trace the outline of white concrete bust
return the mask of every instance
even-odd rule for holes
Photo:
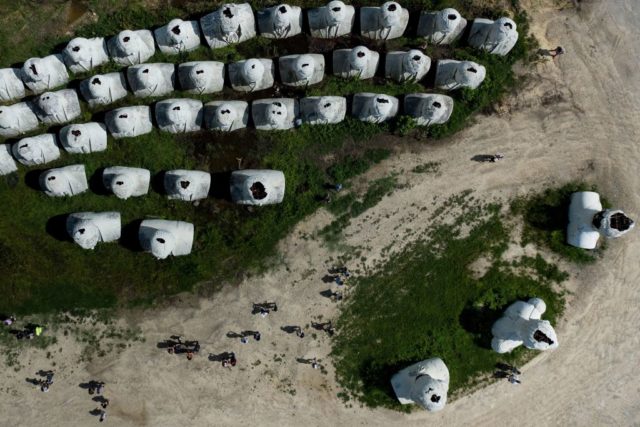
[[[26,61],[22,68],[22,79],[24,83],[34,94],[38,94],[65,84],[69,81],[69,76],[61,54],[55,54],[42,58],[31,58]]]
[[[137,197],[147,195],[150,183],[150,171],[146,169],[121,166],[112,166],[104,169],[102,177],[103,183],[106,189],[112,192],[118,198],[125,200],[131,197]]]
[[[254,15],[251,7],[248,3],[238,4],[228,3],[222,5],[219,9],[201,18],[200,23],[205,39],[209,46],[213,49],[221,48],[245,41],[256,36],[256,27]]]
[[[111,38],[107,43],[109,53],[113,61],[122,66],[129,66],[143,63],[150,59],[155,53],[155,41],[153,35],[149,30],[144,29],[135,31],[129,30],[125,30],[121,32],[116,36]]]
[[[286,4],[282,4],[271,7],[258,11],[257,15],[258,23],[258,28],[261,36],[274,39],[282,39],[294,36],[302,32],[302,11],[300,7]]]
[[[73,39],[68,43],[63,52],[64,60],[67,67],[75,74],[88,72],[97,67],[108,62],[109,58],[105,39],[101,37],[86,39],[88,38],[78,37]]]
[[[90,153],[104,151],[107,147],[107,133],[105,124],[94,122],[68,125],[62,128],[59,133],[59,137],[61,144],[67,152],[75,154],[78,153]]]
[[[117,241],[121,235],[121,217],[119,212],[79,212],[68,215],[66,222],[66,229],[68,234],[74,242],[84,249],[93,250],[98,243]]]
[[[84,164],[78,164],[47,170],[40,175],[40,184],[42,189],[48,196],[55,197],[74,196],[88,190],[88,185]]]
[[[60,157],[60,151],[57,144],[55,134],[43,134],[37,136],[24,138],[14,144],[12,150],[14,157],[22,164],[28,166],[41,165],[55,160]]]
[[[102,75],[96,75],[90,78],[83,80],[80,85],[80,93],[91,108],[102,105],[107,105],[115,102],[127,96],[126,80],[123,72],[115,72]]]
[[[133,106],[131,107],[125,107],[113,110],[107,113],[105,117],[105,122],[107,128],[114,138],[133,137],[152,132],[152,123],[151,112],[149,106]]]
[[[157,102],[155,107],[156,121],[160,130],[172,133],[182,133],[198,131],[202,129],[203,113],[203,104],[200,100],[186,99],[170,99]]]
[[[330,1],[326,6],[310,9],[307,11],[310,30],[313,37],[326,39],[335,38],[351,34],[354,21],[355,13],[355,8],[350,5],[346,5],[341,1]]]

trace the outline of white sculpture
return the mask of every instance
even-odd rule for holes
[[[347,106],[346,98],[335,96],[317,96],[313,97],[305,97],[300,100],[300,112],[303,122],[313,125],[320,124],[333,124],[338,123],[344,120],[346,114]]]
[[[446,403],[450,377],[448,369],[444,363],[440,358],[432,358],[414,364],[396,373],[391,379],[391,383],[397,398],[402,405],[416,403],[428,411],[433,412],[443,409]]]
[[[151,112],[149,106],[133,106],[131,107],[125,107],[113,110],[107,113],[105,117],[105,123],[109,131],[114,138],[133,137],[149,133],[153,130]]]
[[[56,134],[43,134],[37,136],[24,138],[14,144],[12,150],[14,157],[22,164],[28,166],[41,165],[60,158],[60,151],[56,142]]]
[[[139,197],[147,194],[150,182],[150,171],[146,169],[120,166],[112,166],[104,169],[102,177],[103,183],[106,189],[112,192],[119,198],[125,200],[131,197]]]
[[[143,98],[150,97],[157,97],[169,94],[175,90],[175,68],[174,64],[166,63],[155,63],[151,64],[144,64],[132,66],[127,69],[127,77],[134,96]]]
[[[521,301],[517,301],[509,306],[502,317],[495,322],[492,328],[493,339],[491,343],[492,349],[498,353],[506,353],[523,344],[526,348],[543,351],[558,348],[558,341],[555,332],[549,321],[541,320],[541,316],[546,310],[546,304],[540,298],[532,298],[527,302]]]
[[[36,129],[39,125],[38,119],[30,104],[24,102],[6,106],[0,106],[0,136],[5,137],[13,137],[21,135]]]
[[[170,170],[165,173],[164,178],[164,188],[168,195],[169,199],[187,201],[194,201],[207,198],[209,192],[211,181],[211,175],[207,172],[195,170]]]
[[[200,28],[197,21],[185,21],[177,18],[172,20],[164,26],[154,30],[155,39],[161,52],[165,54],[174,55],[195,50],[200,46]]]
[[[431,94],[417,93],[406,95],[404,99],[404,112],[415,119],[418,125],[423,126],[430,126],[436,124],[442,124],[448,121],[453,111],[454,101],[451,97],[439,94]]]
[[[121,235],[121,217],[119,212],[78,212],[68,215],[66,222],[66,228],[67,232],[74,242],[84,249],[93,250],[99,242],[109,242],[118,240]]]
[[[251,108],[252,117],[257,130],[279,130],[290,129],[295,126],[295,122],[298,116],[298,104],[296,99],[290,98],[274,98],[270,99],[263,99],[253,101]]]
[[[333,51],[333,74],[343,78],[355,78],[363,80],[371,78],[375,75],[379,61],[379,53],[371,50],[363,46],[359,46],[352,49],[338,49]]]
[[[69,76],[61,54],[55,54],[42,58],[30,58],[24,64],[21,71],[21,76],[24,83],[34,94],[38,94],[48,90],[51,90],[68,82]]]
[[[25,86],[21,79],[21,70],[16,68],[5,68],[0,70],[0,101],[5,102],[23,98],[25,95]]]
[[[160,101],[156,104],[155,109],[156,121],[160,130],[172,133],[182,133],[198,131],[202,129],[203,113],[203,104],[200,100],[186,99],[169,99]]]
[[[217,10],[201,18],[200,23],[205,39],[209,46],[213,49],[221,48],[247,40],[256,36],[255,20],[252,8],[247,2],[242,4],[224,4]]]
[[[486,75],[486,71],[485,67],[476,63],[469,61],[443,60],[439,60],[437,66],[435,81],[435,86],[440,89],[447,90],[453,90],[465,87],[472,89],[476,89],[483,81]]]
[[[107,43],[109,53],[113,61],[122,66],[129,66],[144,63],[155,54],[155,42],[151,31],[145,29],[136,31],[126,30],[121,32],[116,36],[111,38]]]
[[[261,36],[274,39],[282,39],[294,36],[302,32],[302,11],[300,7],[296,6],[291,6],[287,4],[281,4],[276,6],[270,7],[257,12],[258,28]]]
[[[247,127],[249,115],[249,106],[247,102],[243,101],[213,101],[205,104],[205,128],[228,132]]]
[[[341,1],[331,1],[325,6],[307,10],[310,30],[312,37],[329,39],[330,38],[335,38],[347,35],[351,33],[354,21],[355,13],[355,8],[350,5],[346,5]]]
[[[179,64],[178,69],[178,77],[182,90],[188,93],[195,94],[208,94],[222,91],[224,86],[224,63],[215,61],[196,61]]]
[[[386,56],[385,65],[385,77],[401,83],[408,81],[420,81],[428,72],[431,65],[431,59],[420,50],[414,49],[406,52],[398,51],[388,52]]]
[[[187,255],[191,252],[194,236],[194,228],[193,224],[185,222],[156,219],[142,221],[138,234],[140,245],[146,251],[150,252],[158,259],[164,259],[171,255],[176,256]]]
[[[477,17],[473,22],[468,40],[470,46],[481,49],[493,54],[504,56],[508,54],[515,45],[519,36],[517,31],[515,22],[506,16],[494,21]]]
[[[15,161],[11,153],[11,144],[0,144],[0,176],[6,175],[17,171],[17,166]]]
[[[383,94],[365,93],[359,93],[354,95],[352,109],[352,115],[362,121],[373,123],[381,123],[395,116],[398,112],[399,102],[397,98]]]
[[[457,10],[451,8],[447,8],[442,10],[433,12],[421,12],[417,33],[419,37],[423,37],[430,43],[436,45],[444,45],[451,44],[461,36],[467,24],[467,22],[460,14]]]
[[[254,92],[272,87],[274,83],[274,65],[272,59],[263,59],[253,58],[229,64],[229,75],[232,88],[237,91],[244,92]]]
[[[86,177],[85,168],[83,164],[78,164],[47,170],[40,175],[40,185],[43,191],[49,196],[53,197],[74,196],[88,190],[88,183]]]
[[[88,72],[97,67],[108,62],[109,58],[106,41],[101,37],[88,39],[86,38],[78,37],[73,39],[68,43],[63,52],[65,65],[75,74],[79,73]]]
[[[91,108],[101,105],[107,105],[115,102],[127,96],[126,80],[123,72],[115,72],[102,75],[96,75],[90,78],[83,80],[80,84],[80,92]]]
[[[385,2],[381,7],[361,7],[360,12],[361,36],[376,40],[388,40],[402,37],[409,21],[409,13],[407,9],[403,8],[396,2]]]
[[[46,124],[62,124],[71,121],[80,116],[81,110],[79,100],[76,91],[72,89],[65,89],[54,92],[47,92],[40,95],[36,101],[36,114],[41,121]]]
[[[300,55],[291,55],[280,57],[279,62],[280,77],[283,84],[289,86],[307,86],[319,83],[323,80],[324,76],[325,65],[324,56],[320,54],[304,54]]]
[[[103,151],[107,149],[107,133],[105,124],[94,122],[88,123],[67,125],[60,130],[59,136],[61,144],[68,153],[89,153]]]
[[[285,191],[285,177],[283,172],[275,170],[238,170],[231,173],[230,190],[232,201],[238,204],[245,205],[264,205],[281,203],[284,197]]]
[[[607,238],[615,238],[627,233],[634,228],[635,222],[629,218],[620,210],[613,210],[607,209],[603,210],[598,193],[587,191],[572,193],[569,208],[569,223],[567,229],[567,241],[570,245],[585,249],[595,249],[598,241],[601,235]]]

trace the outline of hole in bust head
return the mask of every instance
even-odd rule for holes
[[[266,198],[267,195],[266,190],[264,186],[261,182],[254,182],[250,188],[250,190],[254,199],[259,200]]]
[[[190,181],[188,181],[182,180],[184,181],[180,181],[180,184],[181,188],[186,189],[189,187],[190,183]]]
[[[143,70],[142,73],[147,74],[149,73],[149,69],[147,68]]]
[[[283,14],[286,13],[287,13],[287,8],[284,6],[280,6],[278,9],[279,12]]]
[[[441,108],[442,104],[436,101],[432,103],[432,106],[436,108]]]
[[[92,85],[101,85],[101,81],[98,77],[94,78],[91,82]]]
[[[391,4],[387,7],[387,9],[388,11],[393,12],[397,10],[397,5],[393,3]]]
[[[28,144],[24,144],[19,147],[20,149],[27,148],[28,148],[29,145]]]
[[[421,57],[419,55],[415,55],[411,58],[415,61],[416,61],[416,62],[421,60]]]
[[[171,30],[174,34],[179,35],[181,34],[181,30],[179,25],[175,25]]]
[[[41,98],[44,102],[44,100],[48,100],[51,98],[48,96],[44,96]]]
[[[430,399],[432,403],[438,403],[440,401],[441,397],[437,395],[433,394]]]
[[[513,27],[511,23],[507,22],[503,24],[503,26],[509,28],[509,29],[513,29]]]
[[[466,70],[469,72],[473,73],[477,73],[477,70],[475,68],[471,67],[470,67]]]
[[[76,137],[80,136],[81,135],[81,131],[76,129],[77,130],[72,130],[71,133],[73,135]]]
[[[85,233],[85,229],[83,228],[82,228],[77,231],[81,234],[84,234]]]
[[[533,337],[536,341],[540,342],[544,342],[548,344],[548,345],[552,345],[554,342],[541,331],[537,329],[534,333]]]
[[[120,186],[124,185],[124,181],[116,181],[116,182],[115,184],[119,186]]]
[[[197,70],[196,73],[197,75],[205,73],[204,72],[204,70]]]
[[[32,72],[34,75],[38,75],[38,74],[35,64],[31,64],[29,67],[29,68]]]
[[[335,12],[339,12],[341,9],[341,7],[337,6],[331,9],[331,10]]]
[[[278,107],[282,107],[282,104],[279,102],[273,102],[272,105],[274,105]]]
[[[231,112],[231,110],[227,109],[223,110],[221,110],[221,114],[230,114]]]
[[[251,67],[251,69],[255,69],[256,65],[254,64],[252,64]]]
[[[329,103],[327,103],[322,106],[325,108],[327,108],[331,106],[333,104]]]
[[[357,54],[357,57],[362,58],[365,56],[365,52],[361,51],[360,50]]]
[[[80,47],[78,46],[76,46],[71,49],[73,52],[77,52],[80,51]]]
[[[56,178],[55,176],[51,176],[47,178],[47,181],[52,181],[56,179]]]
[[[123,42],[127,42],[130,41],[130,37],[127,36],[123,38]]]
[[[458,17],[454,14],[450,14],[446,17],[450,20],[456,20],[457,18]]]
[[[171,110],[176,111],[180,111],[181,109],[181,107],[180,106],[176,106]]]
[[[305,63],[301,65],[302,68],[307,67],[311,64]]]
[[[379,103],[385,104],[389,103],[389,100],[388,100],[384,98],[376,98],[376,102]]]
[[[161,238],[156,238],[156,241],[162,244],[166,243],[165,242],[165,239]]]
[[[233,18],[234,16],[230,8],[226,7],[228,8],[224,8],[222,12],[223,15],[228,18]]]
[[[126,114],[122,114],[118,116],[118,118],[122,118],[124,119],[128,118],[128,115]]]

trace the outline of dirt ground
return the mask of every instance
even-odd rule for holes
[[[85,426],[98,420],[88,413],[97,406],[78,385],[94,378],[107,382],[105,394],[111,401],[108,423],[123,426],[174,426],[186,423],[211,426],[252,425],[338,425],[342,426],[439,425],[634,425],[640,423],[640,396],[635,373],[640,362],[638,263],[640,241],[637,231],[609,245],[605,261],[573,272],[567,286],[571,293],[564,319],[556,327],[560,345],[556,351],[543,353],[523,368],[522,386],[499,382],[452,402],[440,413],[415,412],[407,415],[385,410],[372,410],[340,402],[329,357],[330,341],[319,333],[315,340],[310,329],[303,340],[279,330],[284,325],[304,325],[336,315],[336,305],[318,294],[328,287],[321,280],[337,255],[309,236],[332,219],[322,210],[302,224],[281,244],[280,264],[266,274],[248,278],[238,286],[226,286],[211,299],[183,298],[166,308],[124,314],[121,322],[141,327],[147,342],[134,344],[119,355],[112,354],[88,364],[76,363],[82,347],[61,335],[53,359],[47,359],[44,352],[35,350],[21,356],[27,367],[18,373],[7,369],[0,375],[2,424],[14,426],[52,425]],[[482,198],[506,198],[577,179],[596,182],[609,199],[636,219],[640,210],[639,180],[640,90],[637,68],[640,55],[640,6],[633,0],[576,2],[580,7],[562,7],[550,0],[523,0],[533,21],[533,31],[544,49],[562,45],[568,52],[554,61],[544,59],[527,72],[527,86],[505,103],[502,114],[477,118],[477,123],[448,142],[410,151],[379,164],[361,180],[370,180],[396,170],[407,183],[349,226],[343,243],[361,248],[361,260],[350,267],[355,271],[373,267],[387,256],[383,249],[399,250],[426,226],[424,219],[448,196],[469,188]],[[202,352],[191,362],[156,348],[156,344],[174,334],[201,340]],[[56,361],[56,382],[49,393],[43,393],[25,382],[25,376],[49,367]],[[206,354],[235,351],[239,365],[230,371],[206,359]],[[252,301],[276,300],[280,309],[265,318],[250,315]],[[246,344],[226,337],[227,331],[260,330],[263,340]],[[411,174],[411,167],[431,161],[441,162],[439,175]],[[476,154],[503,152],[507,158],[496,165],[469,161]],[[317,357],[328,372],[324,374],[295,359]]]

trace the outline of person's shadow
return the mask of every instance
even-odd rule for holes
[[[218,361],[220,362],[227,359],[231,358],[231,353],[229,352],[225,352],[217,354],[211,353],[209,354],[208,359],[210,361]]]
[[[285,332],[289,334],[295,333],[298,329],[302,329],[300,327],[296,326],[282,326],[280,329]]]

